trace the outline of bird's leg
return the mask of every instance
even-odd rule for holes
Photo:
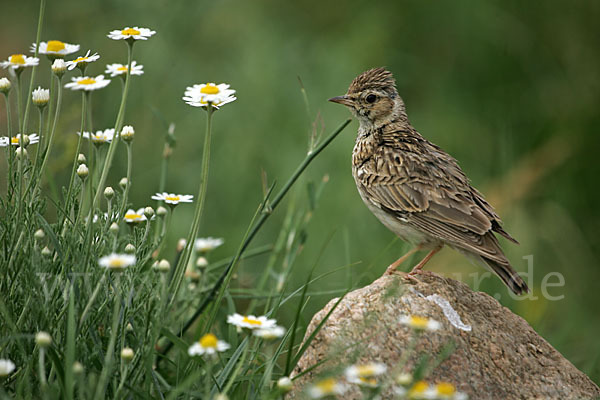
[[[393,274],[396,270],[398,266],[399,266],[405,261],[413,254],[418,251],[422,248],[422,245],[418,245],[410,250],[393,263],[387,268],[385,274],[389,275]]]
[[[438,252],[442,249],[443,245],[439,245],[433,249],[407,274],[412,276],[413,275],[420,272],[421,270],[428,261]]]

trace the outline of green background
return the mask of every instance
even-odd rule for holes
[[[133,187],[130,197],[135,208],[153,204],[149,197],[157,190],[165,130],[162,119],[176,124],[177,145],[169,169],[168,191],[197,194],[205,112],[186,105],[181,99],[186,86],[207,81],[230,83],[239,99],[215,114],[210,183],[201,235],[224,237],[227,242],[211,256],[216,259],[233,254],[262,195],[261,169],[281,186],[305,155],[312,123],[326,135],[350,115],[347,110],[326,100],[344,93],[354,76],[374,66],[387,66],[395,75],[411,121],[422,134],[454,156],[471,179],[502,216],[506,229],[522,242],[519,247],[503,241],[507,255],[519,272],[528,269],[525,257],[533,255],[533,300],[515,301],[497,278],[485,278],[479,287],[527,319],[538,332],[597,383],[600,379],[599,305],[598,172],[600,81],[600,2],[592,1],[270,1],[102,1],[48,1],[42,40],[60,39],[100,53],[100,60],[88,68],[89,75],[103,74],[105,63],[126,62],[126,45],[106,38],[108,31],[137,24],[158,31],[148,42],[136,43],[134,59],[144,65],[145,75],[133,79],[125,122],[135,127]],[[297,202],[306,202],[306,182],[330,177],[306,234],[306,244],[296,264],[292,287],[298,287],[325,245],[317,270],[321,273],[353,262],[352,266],[317,283],[305,319],[351,282],[356,287],[369,283],[407,248],[371,215],[358,196],[350,172],[350,156],[357,127],[356,120],[316,159],[291,195]],[[28,50],[35,37],[38,3],[2,1],[0,58]],[[79,126],[80,94],[67,92],[50,170],[59,186],[67,181]],[[109,87],[93,95],[94,129],[112,127],[120,100],[120,83],[116,78]],[[475,274],[484,271],[447,248],[427,268],[446,275],[461,274],[461,279],[473,287]],[[242,263],[234,285],[251,288],[266,260],[266,256]],[[194,206],[182,205],[176,211],[169,246],[186,234]],[[256,238],[255,245],[273,243],[286,210],[280,209]],[[553,271],[564,275],[564,287],[548,287],[550,296],[565,296],[559,301],[548,300],[540,290],[544,277]],[[108,184],[115,186],[125,172],[125,150],[121,147]],[[48,62],[43,58],[38,73],[41,85],[48,87]],[[309,119],[297,79],[301,77],[310,103]],[[5,135],[5,112],[1,112],[0,129]]]

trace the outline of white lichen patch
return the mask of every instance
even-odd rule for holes
[[[411,288],[411,290],[420,297],[434,303],[439,306],[442,310],[444,315],[451,325],[458,329],[466,331],[471,331],[472,329],[471,325],[465,324],[462,321],[458,313],[445,298],[437,294],[426,296],[419,292]]]

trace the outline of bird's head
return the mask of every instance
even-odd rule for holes
[[[361,127],[367,129],[376,128],[389,122],[394,121],[399,119],[406,120],[405,106],[397,91],[392,73],[381,67],[363,72],[352,81],[346,94],[341,96],[331,98],[329,101],[341,104],[347,106],[351,111],[359,120]]]

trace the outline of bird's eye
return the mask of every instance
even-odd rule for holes
[[[376,101],[377,97],[375,94],[370,94],[366,97],[366,101],[369,103],[374,103]]]

